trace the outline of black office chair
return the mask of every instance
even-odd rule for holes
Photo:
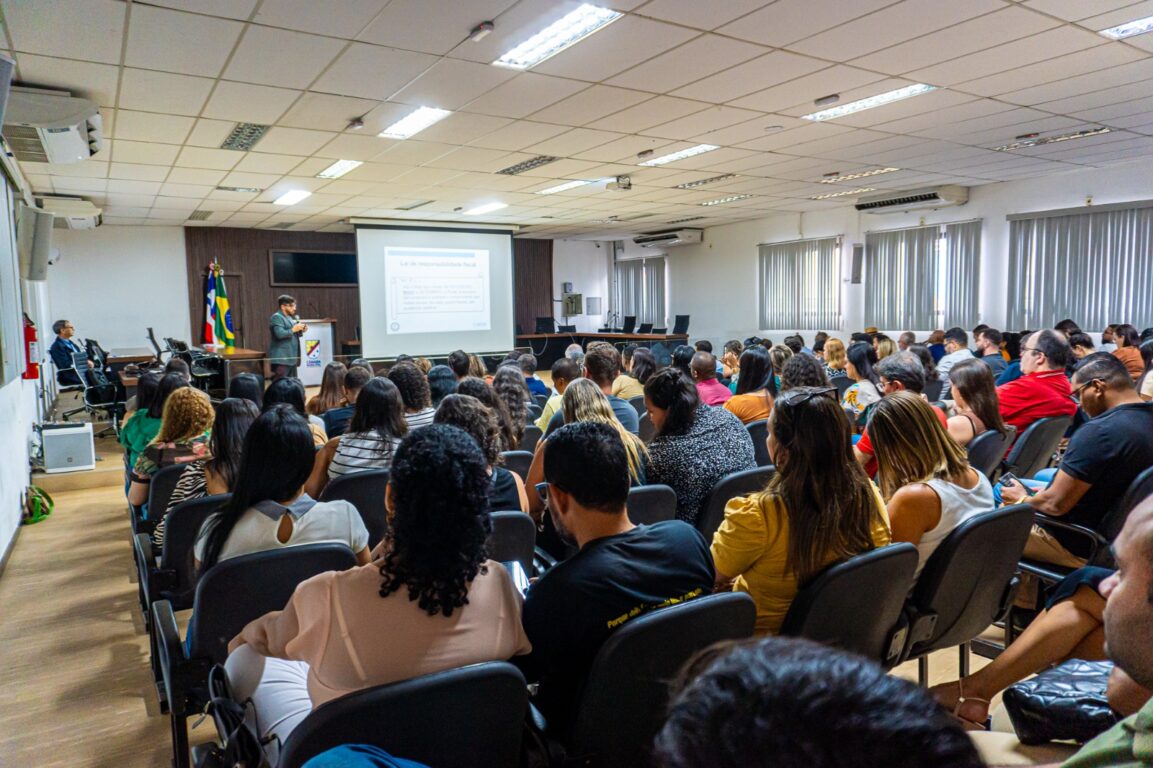
[[[1002,460],[1016,436],[1016,428],[1010,425],[1006,425],[1006,432],[1002,433],[990,429],[972,439],[966,448],[969,462],[972,467],[986,475],[989,479],[993,478]]]
[[[685,662],[699,651],[721,641],[744,639],[753,635],[756,611],[752,599],[743,592],[728,592],[698,598],[652,612],[629,621],[608,638],[595,657],[580,700],[570,742],[565,745],[571,764],[609,768],[648,765],[648,751],[667,714],[670,681],[674,680]]]
[[[917,548],[910,543],[898,543],[860,554],[824,570],[799,589],[782,624],[780,634],[807,638],[859,654],[888,668],[899,662],[903,648],[893,642],[918,561]]]
[[[163,467],[153,474],[150,480],[148,488],[148,498],[146,507],[132,508],[132,523],[133,535],[144,533],[151,535],[156,526],[156,521],[162,517],[166,509],[177,484],[187,466],[186,462]]]
[[[638,417],[646,413],[645,400],[644,395],[639,395],[628,399],[628,403],[633,406],[634,410],[636,410]]]
[[[677,504],[677,497],[674,488],[661,484],[632,487],[628,495],[627,502],[627,510],[630,521],[636,525],[649,524],[675,519]]]
[[[389,478],[389,471],[385,469],[373,469],[347,474],[331,479],[321,493],[320,501],[345,500],[352,504],[358,511],[369,534],[369,549],[374,548],[385,536],[388,526],[384,497]]]
[[[1072,421],[1071,417],[1060,416],[1042,418],[1030,425],[1015,442],[1004,462],[1004,469],[1021,478],[1030,478],[1039,471],[1049,466],[1053,455]]]
[[[729,501],[735,498],[763,490],[775,472],[775,466],[758,466],[758,467],[733,473],[722,478],[715,484],[696,523],[696,527],[705,537],[708,542],[712,541],[713,535],[723,521],[725,508]]]
[[[521,440],[518,449],[522,451],[533,452],[535,449],[543,434],[541,429],[534,425],[527,425]]]
[[[459,768],[504,768],[518,764],[528,699],[525,681],[519,670],[508,662],[489,662],[435,673],[352,693],[317,707],[296,727],[281,748],[278,768],[298,768],[320,753],[345,744],[366,744],[426,765]]]
[[[636,333],[641,334],[648,334],[653,332],[653,323],[643,323],[636,329]]]
[[[558,333],[576,333],[576,328],[575,324],[573,325],[558,325]]]
[[[526,422],[530,424],[541,417],[543,410],[542,406],[534,402],[528,404],[526,410]]]
[[[932,402],[940,400],[942,391],[944,386],[944,381],[940,379],[926,381],[923,391],[923,393],[930,402]]]
[[[531,516],[521,511],[500,510],[491,512],[492,530],[486,542],[488,558],[502,563],[514,561],[519,562],[527,575],[532,575],[535,550],[536,524]]]
[[[676,315],[674,319],[673,334],[687,334],[690,321],[690,315]]]
[[[89,360],[86,352],[73,353],[73,366],[71,370],[76,374],[82,393],[80,407],[68,410],[61,414],[62,421],[69,421],[72,416],[82,411],[88,414],[93,423],[100,419],[108,421],[109,426],[94,435],[100,437],[110,434],[119,437],[120,419],[124,412],[124,403],[117,400],[115,385],[108,383],[94,383],[93,377],[88,365]]]
[[[505,451],[500,454],[505,468],[519,475],[523,482],[528,476],[528,472],[532,462],[534,454],[532,451],[524,450],[515,450],[513,451]]]
[[[772,461],[769,455],[767,447],[767,437],[768,431],[767,420],[760,420],[749,423],[745,426],[752,441],[754,452],[754,456],[757,466],[762,467],[771,465]]]
[[[838,376],[831,379],[831,384],[836,387],[838,400],[843,399],[845,393],[855,382],[847,376]]]
[[[228,642],[250,622],[271,611],[284,609],[299,583],[319,573],[350,568],[356,565],[355,555],[346,545],[328,543],[297,546],[239,556],[222,561],[207,571],[197,584],[187,645],[181,640],[172,604],[162,599],[152,606],[165,694],[170,716],[175,768],[189,768],[190,760],[186,717],[204,710],[207,674],[212,664],[225,662]]]
[[[667,335],[667,328],[662,327],[660,328],[653,328],[651,331],[652,334],[659,335]]]
[[[553,333],[555,330],[557,325],[555,319],[551,317],[536,317],[535,324],[535,332],[539,334],[544,333]]]
[[[638,435],[643,442],[647,445],[656,437],[656,428],[647,412],[639,413],[638,424]]]
[[[542,409],[546,406],[549,399],[550,399],[550,395],[538,394],[534,396],[535,403]]]
[[[637,323],[637,316],[624,316],[622,325],[621,332],[625,334],[631,334],[635,331]]]
[[[920,681],[923,686],[928,678],[928,653],[947,648],[960,646],[960,676],[969,674],[969,643],[991,625],[1005,616],[1012,604],[1017,588],[1016,570],[1033,524],[1033,507],[1020,504],[981,513],[964,521],[945,538],[927,561],[906,604],[905,615],[907,626],[901,633],[906,635],[902,660],[918,659]]]

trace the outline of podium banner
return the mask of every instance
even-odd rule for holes
[[[301,321],[308,325],[308,329],[299,337],[301,363],[298,369],[298,375],[304,386],[320,386],[324,369],[334,356],[334,323],[330,320],[311,320],[305,319]]]

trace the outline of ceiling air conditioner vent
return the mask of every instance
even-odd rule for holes
[[[660,248],[701,243],[703,238],[703,229],[679,229],[643,234],[633,238],[634,243],[644,247]]]
[[[14,86],[11,90],[4,117],[3,134],[17,159],[23,162],[36,162],[62,164],[82,162],[100,151],[103,145],[102,120],[97,107],[93,102],[71,96],[69,92]]]
[[[933,209],[962,205],[967,203],[969,191],[966,187],[955,185],[946,185],[937,187],[882,193],[860,197],[854,207],[859,211],[874,213],[905,212],[914,210]]]
[[[193,221],[203,221],[208,219],[215,212],[211,211],[198,209],[193,211],[188,217],[188,220]]]
[[[102,223],[102,210],[86,199],[76,196],[45,196],[35,199],[39,206],[54,216],[54,227],[63,229],[84,230],[94,229]]]

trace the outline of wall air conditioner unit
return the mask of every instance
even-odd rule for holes
[[[70,92],[12,86],[1,132],[18,161],[63,164],[82,162],[101,150],[103,145],[102,122],[97,105],[88,100],[71,96]]]
[[[78,230],[91,230],[100,225],[102,210],[89,201],[77,196],[52,196],[36,198],[38,205],[55,217],[54,228]]]
[[[969,196],[969,188],[957,185],[944,185],[935,187],[882,193],[860,197],[855,205],[856,210],[871,213],[893,213],[929,209],[936,209],[966,204]]]
[[[643,234],[633,237],[633,242],[643,247],[658,248],[684,245],[699,244],[703,239],[703,229],[679,229]]]

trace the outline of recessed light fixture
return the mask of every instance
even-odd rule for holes
[[[737,195],[729,196],[701,203],[698,205],[705,206],[712,206],[725,204],[753,197],[751,194],[743,194]]]
[[[691,157],[718,149],[718,145],[704,144],[700,144],[676,152],[660,156],[640,163],[639,165],[649,167],[662,165]]]
[[[384,129],[378,136],[383,138],[406,139],[433,125],[451,114],[451,111],[432,107],[422,106],[405,117]]]
[[[365,126],[365,124],[362,117],[358,117],[351,120],[346,127],[346,130],[354,130],[352,131],[362,130]]]
[[[885,105],[897,101],[936,90],[936,86],[924,84],[915,84],[903,88],[887,92],[839,106],[805,115],[801,118],[814,121],[820,121],[838,118],[861,111]]]
[[[398,206],[395,208],[398,210],[412,210],[432,203],[432,200],[418,200],[407,204]]]
[[[548,59],[621,17],[619,12],[586,3],[513,48],[492,63],[497,66],[519,69],[528,69]]]
[[[870,170],[840,175],[835,173],[831,174],[826,174],[820,181],[820,183],[828,184],[855,180],[898,171],[902,169],[894,167],[887,167]]]
[[[846,190],[833,193],[828,193],[810,197],[809,200],[824,200],[848,196],[858,195],[863,193],[875,191],[875,188],[858,188],[856,189]]]
[[[1153,16],[1149,16],[1122,24],[1114,27],[1099,31],[1099,34],[1115,40],[1118,40],[1147,33],[1153,30]]]
[[[286,192],[272,202],[276,205],[290,206],[300,202],[311,195],[311,191],[298,189]]]
[[[840,94],[831,94],[814,100],[814,106],[825,106],[839,102],[840,98]]]
[[[559,158],[555,156],[537,156],[497,171],[495,173],[506,175],[516,175],[542,166],[557,161]]]
[[[565,191],[594,183],[597,180],[573,180],[538,191],[534,194],[549,195]]]
[[[364,164],[362,161],[350,160],[346,160],[342,159],[337,161],[317,174],[317,178],[330,179],[338,178]]]
[[[774,132],[778,131],[783,130],[783,125],[769,125],[764,127],[764,131],[769,132]]]
[[[477,215],[482,215],[500,210],[508,207],[508,204],[499,202],[494,202],[486,204],[464,211],[464,215],[468,215],[472,216]]]
[[[248,151],[264,136],[271,126],[262,124],[246,123],[238,123],[220,146],[221,149],[240,151]]]
[[[1044,137],[1036,136],[1004,145],[992,148],[995,151],[1010,151],[1078,139],[1105,134],[1111,132],[1111,128],[1102,126],[1096,128],[1083,130],[1055,136]]]
[[[259,193],[264,190],[260,188],[250,187],[222,186],[217,186],[216,189],[220,191],[243,193]]]
[[[494,23],[490,20],[481,22],[477,25],[469,32],[468,39],[473,42],[479,42],[490,34],[494,29]]]
[[[691,189],[737,177],[736,174],[724,174],[717,176],[698,180],[681,184],[675,186],[676,189]]]

